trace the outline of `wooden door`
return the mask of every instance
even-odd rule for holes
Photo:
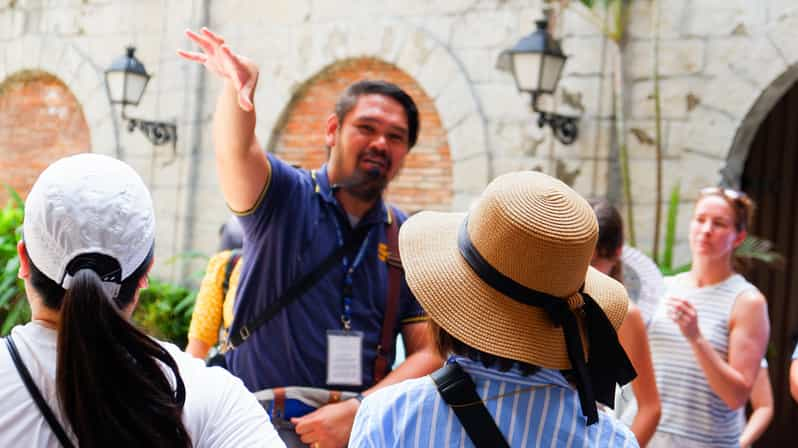
[[[771,325],[771,335],[768,351],[769,371],[774,393],[775,415],[770,427],[756,446],[765,447],[795,446],[798,432],[798,406],[789,394],[789,365],[798,334],[798,88],[795,84],[771,111],[758,130],[749,152],[741,182],[742,189],[754,199],[758,205],[752,230],[752,234],[766,238],[775,243],[775,249],[785,256],[786,262],[783,270],[777,270],[756,264],[746,276],[767,296]]]

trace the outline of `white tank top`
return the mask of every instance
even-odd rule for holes
[[[666,278],[666,294],[660,302],[648,330],[654,368],[662,406],[662,414],[657,431],[674,434],[707,446],[720,447],[739,447],[739,439],[742,430],[741,419],[743,408],[731,410],[711,388],[689,344],[678,327],[667,315],[667,297],[677,297],[690,301],[697,311],[700,331],[705,338],[724,360],[728,362],[729,320],[736,299],[742,292],[756,288],[737,273],[717,284],[699,288],[694,287],[688,273]]]

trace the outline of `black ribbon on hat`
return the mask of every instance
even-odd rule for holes
[[[467,229],[468,216],[463,221],[458,234],[458,245],[461,254],[473,271],[487,284],[497,291],[520,303],[532,306],[543,308],[555,326],[563,328],[568,357],[574,371],[583,415],[587,416],[587,425],[598,422],[597,401],[614,408],[615,385],[625,385],[636,377],[636,373],[617,337],[616,331],[603,311],[591,296],[584,291],[584,284],[579,291],[584,303],[581,309],[584,313],[586,332],[590,348],[588,362],[585,362],[582,340],[576,317],[569,307],[567,300],[528,288],[501,273],[485,260],[471,242]]]

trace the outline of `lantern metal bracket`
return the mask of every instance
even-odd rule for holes
[[[132,133],[137,127],[153,145],[158,146],[171,143],[172,147],[172,157],[163,164],[166,165],[171,164],[176,158],[177,128],[175,122],[166,122],[146,120],[127,116],[123,105],[121,113],[121,118],[127,122],[127,131]]]
[[[578,135],[578,116],[562,115],[551,112],[543,111],[538,108],[537,101],[541,93],[535,92],[531,92],[531,100],[532,108],[538,115],[537,123],[540,129],[547,125],[551,128],[554,135],[560,142],[566,145],[572,144],[576,139]]]

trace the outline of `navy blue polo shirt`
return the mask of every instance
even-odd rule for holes
[[[347,387],[326,385],[327,330],[342,330],[344,267],[343,262],[338,263],[304,295],[254,332],[242,345],[227,354],[228,367],[252,391],[275,387],[304,386],[362,391],[373,384],[373,366],[384,317],[387,281],[387,264],[380,256],[379,245],[385,248],[387,223],[396,218],[400,225],[407,217],[395,208],[390,215],[385,204],[381,200],[359,221],[358,226],[372,226],[362,260],[353,274],[352,315],[351,322],[352,330],[363,332],[363,386]],[[298,278],[314,269],[339,246],[335,222],[337,218],[345,241],[351,231],[344,211],[331,192],[325,166],[315,174],[315,183],[310,172],[295,168],[269,154],[271,177],[262,197],[252,210],[238,217],[244,232],[243,265],[236,299],[233,329],[238,329],[259,314],[267,305],[276,301]],[[401,287],[396,329],[397,334],[402,324],[421,320],[424,312],[403,280]]]

